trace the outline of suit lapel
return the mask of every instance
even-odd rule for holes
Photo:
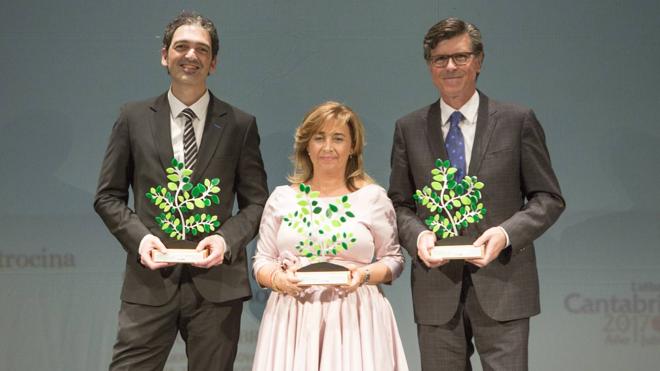
[[[478,112],[477,124],[468,174],[473,175],[478,174],[484,155],[493,132],[497,124],[494,114],[496,113],[496,109],[491,105],[488,97],[479,91],[480,98]]]
[[[446,159],[448,158],[443,137],[442,128],[441,129],[442,122],[440,106],[440,102],[439,100],[430,106],[426,120],[426,126],[427,139],[432,156],[434,160],[439,158]]]
[[[222,133],[227,124],[227,114],[229,110],[229,106],[225,103],[214,97],[211,93],[208,110],[201,143],[198,154],[198,159],[192,176],[193,182],[197,183],[208,166],[213,155],[220,141]]]
[[[171,166],[171,161],[174,156],[171,135],[171,129],[170,110],[169,103],[167,99],[167,92],[155,99],[154,103],[150,107],[154,113],[150,124],[152,132],[161,163],[164,169]]]

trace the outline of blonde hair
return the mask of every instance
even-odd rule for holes
[[[333,101],[327,101],[313,108],[305,116],[295,132],[294,151],[291,158],[293,165],[293,174],[287,177],[291,183],[296,184],[307,182],[313,177],[313,165],[307,151],[307,146],[313,135],[320,131],[323,125],[329,121],[334,121],[340,125],[347,125],[350,133],[352,153],[349,157],[346,168],[345,177],[347,188],[352,192],[358,190],[358,183],[374,183],[370,176],[365,172],[363,164],[363,150],[365,146],[364,127],[359,117],[349,106]]]

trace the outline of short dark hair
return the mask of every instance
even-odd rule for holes
[[[472,52],[483,61],[484,55],[483,45],[480,31],[475,25],[457,18],[451,17],[440,21],[431,27],[427,32],[424,38],[423,44],[424,56],[425,60],[429,61],[431,57],[431,51],[442,41],[447,40],[465,34],[469,35],[472,46]]]
[[[163,46],[167,51],[171,44],[174,33],[181,25],[199,25],[209,33],[211,40],[212,55],[214,59],[217,55],[219,47],[219,40],[217,30],[215,26],[211,20],[196,12],[183,11],[166,26],[163,36]]]

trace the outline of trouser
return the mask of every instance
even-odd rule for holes
[[[211,303],[204,299],[196,289],[185,265],[178,290],[169,302],[161,306],[150,306],[122,301],[120,309],[117,340],[114,346],[110,370],[163,370],[169,353],[179,331],[185,343],[189,370],[232,370],[237,348],[240,331],[240,318],[243,304],[241,300],[219,303]]]
[[[462,370],[471,370],[470,358],[474,351],[473,339],[480,358],[484,371],[526,371],[528,367],[528,352],[529,318],[525,318],[503,322],[492,319],[485,313],[479,303],[471,280],[470,273],[465,269],[460,302],[457,311],[454,316],[448,323],[438,326],[418,324],[418,338],[421,356],[422,370],[428,371],[445,370],[455,371]]]

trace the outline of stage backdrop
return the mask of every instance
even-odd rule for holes
[[[659,3],[648,1],[336,1],[220,1],[197,3],[166,1],[3,1],[0,7],[0,91],[0,358],[3,370],[101,370],[107,368],[115,335],[125,253],[91,209],[97,176],[111,127],[123,102],[157,95],[168,89],[168,77],[160,65],[160,40],[165,24],[182,9],[197,9],[215,20],[220,30],[220,58],[217,73],[209,79],[214,94],[257,116],[270,189],[285,182],[294,129],[309,107],[329,99],[348,103],[363,117],[367,130],[366,164],[369,173],[387,188],[391,139],[396,118],[438,99],[422,58],[422,38],[427,29],[442,17],[458,16],[476,23],[483,31],[486,55],[478,87],[494,98],[533,107],[546,130],[548,145],[568,206],[558,223],[536,242],[542,294],[542,314],[531,321],[530,360],[532,370],[653,370],[660,362],[659,176],[658,167],[660,132],[658,121],[660,40]],[[413,320],[408,267],[402,277],[385,291],[394,308],[412,371],[420,368]],[[254,288],[254,299],[246,304],[236,370],[250,370],[260,318],[268,292]],[[166,370],[186,370],[185,354],[180,340],[171,354]]]

